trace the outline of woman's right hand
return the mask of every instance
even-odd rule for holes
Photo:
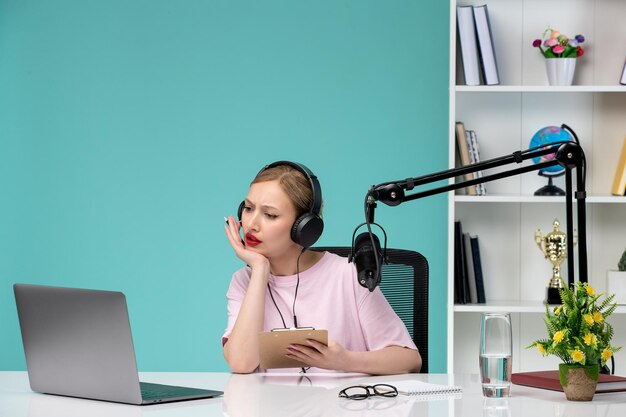
[[[253,270],[258,267],[264,267],[269,269],[269,261],[266,257],[259,253],[246,248],[242,240],[239,231],[240,227],[240,222],[236,221],[233,216],[230,216],[226,219],[228,224],[224,226],[227,237],[231,246],[235,252],[236,256],[252,268]]]
[[[247,264],[251,269],[250,280],[238,311],[233,328],[223,348],[225,358],[231,370],[236,373],[251,373],[259,366],[259,350],[257,338],[250,338],[251,334],[258,334],[263,328],[265,313],[265,296],[269,279],[270,269],[270,262],[264,255],[246,247],[241,238],[240,234],[241,224],[229,215],[225,229],[227,238],[237,257]],[[229,315],[231,303],[229,299]]]

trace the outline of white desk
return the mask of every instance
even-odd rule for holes
[[[96,417],[105,416],[126,417],[155,416],[250,417],[263,416],[280,417],[329,416],[421,416],[544,417],[622,417],[626,415],[626,393],[597,394],[592,402],[580,403],[566,401],[563,393],[530,388],[513,385],[511,398],[500,400],[483,399],[477,375],[446,375],[442,374],[393,376],[389,377],[340,376],[330,377],[317,374],[305,379],[295,375],[273,376],[265,374],[233,375],[226,373],[141,373],[142,381],[224,390],[226,395],[219,398],[158,405],[136,406],[54,396],[30,392],[26,372],[0,372],[0,417],[7,417],[62,417]],[[424,401],[415,398],[401,397],[386,399],[376,397],[363,401],[354,401],[337,398],[339,389],[356,381],[369,383],[411,378],[442,384],[461,385],[463,390],[462,398]]]

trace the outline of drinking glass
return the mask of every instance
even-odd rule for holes
[[[484,398],[483,405],[483,417],[511,417],[511,411],[509,407],[509,398]]]
[[[486,397],[508,397],[510,392],[512,363],[512,340],[511,319],[509,313],[483,313],[481,319],[481,328],[479,362],[481,379],[483,394]]]

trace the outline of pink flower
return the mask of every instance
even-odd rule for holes
[[[543,39],[536,39],[532,42],[532,46],[539,49],[540,53],[546,58],[573,58],[582,56],[584,52],[581,44],[585,41],[584,37],[580,34],[571,39],[565,35],[551,28],[547,28],[542,35]]]
[[[546,47],[550,47],[554,46],[558,44],[558,40],[555,38],[550,38],[546,40],[545,39],[544,46]]]

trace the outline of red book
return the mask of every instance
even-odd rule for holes
[[[551,370],[549,371],[542,371],[515,373],[512,374],[512,383],[520,385],[559,391],[563,391],[559,378],[559,370]],[[600,374],[598,384],[596,389],[596,393],[604,393],[626,391],[626,378],[620,376],[604,374]]]

